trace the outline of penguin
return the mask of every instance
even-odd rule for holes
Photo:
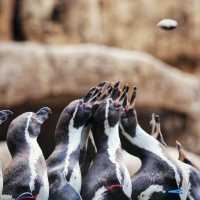
[[[45,160],[42,152],[40,147],[37,142],[37,139],[41,131],[42,124],[48,119],[51,113],[51,109],[47,107],[40,108],[36,113],[32,112],[27,112],[22,114],[12,121],[8,129],[7,136],[7,145],[12,157],[12,161],[4,171],[3,175],[4,177],[4,183],[3,194],[9,195],[13,198],[19,200],[28,198],[38,200],[48,200],[49,194],[49,185],[47,173],[47,168]]]
[[[182,200],[186,200],[190,194],[191,188],[190,175],[190,171],[187,165],[179,161],[172,158],[168,155],[166,147],[156,139],[152,136],[145,132],[138,123],[137,116],[135,108],[136,88],[134,88],[130,102],[129,102],[124,106],[124,110],[120,120],[120,133],[124,140],[123,139],[122,147],[127,151],[132,154],[136,156],[140,159],[142,163],[141,167],[137,173],[132,177],[132,199],[137,200],[175,200],[173,199]]]
[[[178,153],[178,159],[183,162],[189,165],[190,165],[195,168],[199,170],[200,170],[200,169],[195,163],[194,164],[192,160],[190,160],[184,151],[184,149],[182,145],[179,141],[176,141],[176,146]]]
[[[199,199],[200,197],[199,192],[196,192],[200,190],[200,180],[199,167],[194,164],[187,156],[184,151],[182,146],[180,142],[176,141],[176,147],[178,151],[179,155],[178,159],[184,163],[189,164],[188,169],[190,172],[190,179],[189,179],[192,186],[191,185],[189,193],[188,195],[188,199]],[[152,119],[150,124],[152,125],[152,129],[154,130],[154,134],[152,130],[153,137],[154,137],[164,145],[167,146],[166,142],[164,140],[160,127],[160,119],[159,115],[155,115],[153,112],[152,117]]]
[[[72,101],[63,111],[60,116],[56,127],[55,134],[56,145],[54,150],[47,160],[49,183],[50,181],[50,195],[49,200],[55,200],[59,199],[62,200],[75,200],[81,199],[80,193],[82,182],[82,178],[80,162],[80,158],[83,154],[85,144],[89,135],[89,121],[92,115],[92,105],[94,100],[99,96],[100,92],[99,88],[97,87],[90,90],[87,95],[82,98]]]
[[[0,125],[4,123],[6,121],[7,121],[8,118],[12,115],[13,115],[13,112],[9,110],[3,110],[1,111],[0,112]],[[3,184],[3,179],[2,164],[0,160],[0,199],[2,199]]]
[[[165,146],[167,146],[167,145],[164,139],[163,135],[161,131],[160,122],[160,118],[158,114],[157,116],[154,112],[152,115],[152,120],[151,118],[150,125],[152,126],[152,130],[151,135],[155,138],[161,143]]]
[[[126,167],[122,161],[122,153],[121,144],[119,136],[119,123],[121,108],[117,101],[113,101],[113,98],[108,97],[93,106],[93,113],[91,123],[91,128],[97,150],[97,153],[94,159],[92,164],[83,180],[83,184],[82,186],[81,193],[83,200],[98,200],[102,199],[107,200],[116,199],[124,200],[131,199],[132,188],[130,176]]]
[[[189,191],[189,195],[188,200],[196,200],[200,199],[200,170],[198,166],[197,166],[189,159],[184,151],[182,146],[180,142],[176,141],[176,146],[179,154],[179,158],[178,159],[183,162],[191,166],[189,167],[190,171],[190,176],[191,190]]]
[[[93,136],[90,129],[91,125],[89,122],[86,127],[83,135],[81,149],[80,158],[80,162],[81,172],[82,176],[85,176],[97,152],[96,145],[95,145]],[[86,102],[86,100],[87,100],[91,102],[96,102],[100,100],[100,99],[102,100],[106,98],[111,90],[112,87],[110,83],[106,81],[104,81],[100,83],[95,87],[95,91],[99,92],[97,93],[99,94],[95,95],[96,92],[95,92],[91,95],[89,95],[89,98],[84,98]],[[86,97],[88,96],[87,94]]]

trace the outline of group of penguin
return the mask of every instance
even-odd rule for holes
[[[164,141],[160,128],[159,116],[153,115],[151,122],[152,128],[152,134],[149,134],[142,129],[138,122],[135,104],[137,87],[132,88],[131,94],[129,94],[130,89],[127,84],[122,88],[120,82],[111,83],[105,81],[90,89],[87,94],[79,99],[73,101],[63,109],[58,121],[55,132],[55,148],[51,155],[45,160],[41,149],[37,142],[37,139],[40,133],[42,125],[49,117],[51,113],[51,109],[47,107],[42,108],[36,112],[27,112],[22,114],[12,121],[7,132],[7,145],[12,157],[10,164],[4,169],[0,185],[0,199],[5,200],[82,200],[200,200],[200,170],[187,157],[182,149],[181,144],[177,143],[179,154],[179,159],[169,155],[166,143]],[[141,165],[134,174],[130,174],[123,155],[124,151],[140,159]],[[8,110],[2,110],[0,113],[0,124],[7,120],[13,113]]]

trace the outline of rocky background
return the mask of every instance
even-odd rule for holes
[[[69,101],[80,96],[93,85],[102,80],[120,80],[125,83],[138,85],[139,91],[137,102],[137,108],[140,122],[146,130],[150,130],[149,122],[152,112],[160,113],[163,133],[168,143],[174,147],[177,138],[187,149],[200,155],[200,61],[199,57],[200,47],[200,1],[196,0],[169,1],[151,0],[58,0],[0,0],[0,102],[1,108],[11,108],[17,115],[28,110],[35,110],[41,106],[48,105],[53,109],[54,114],[44,128],[40,138],[40,142],[46,156],[53,150],[53,136],[56,122],[61,111]],[[178,21],[179,26],[176,30],[168,32],[160,29],[155,25],[163,18],[172,18]],[[5,140],[7,124],[0,128],[1,134],[0,139]]]

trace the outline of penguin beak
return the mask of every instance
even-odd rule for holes
[[[1,124],[7,120],[12,114],[13,116],[13,112],[9,110],[3,110],[1,111],[0,112],[0,124]]]
[[[115,99],[116,101],[117,97],[118,99],[121,93],[120,88],[120,81],[117,81],[114,85],[111,95],[111,97],[114,101]]]
[[[52,110],[48,107],[44,107],[42,108],[36,112],[37,117],[38,119],[41,123],[42,124],[48,119],[50,114],[52,114]]]

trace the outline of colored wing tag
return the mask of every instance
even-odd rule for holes
[[[181,189],[176,189],[174,190],[169,190],[168,193],[173,194],[183,194],[183,190]]]
[[[118,184],[114,184],[108,187],[107,188],[108,191],[111,192],[116,189],[121,189],[122,187],[122,185]]]

